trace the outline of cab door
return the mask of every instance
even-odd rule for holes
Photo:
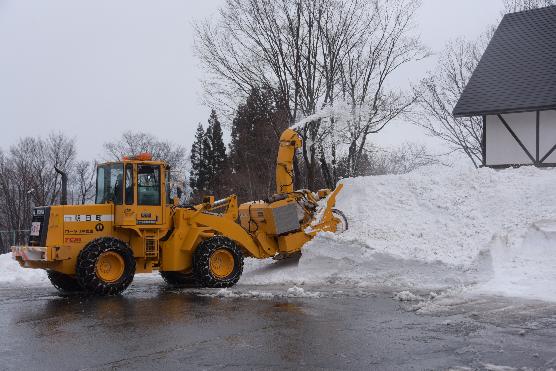
[[[115,203],[115,224],[122,226],[130,226],[136,224],[137,207],[135,202],[136,198],[136,166],[132,163],[125,163],[123,180],[123,186],[121,190],[115,191],[124,193],[118,197],[119,201]]]
[[[163,202],[163,173],[160,164],[148,164],[140,163],[136,165],[137,173],[137,188],[136,225],[158,225],[164,223]]]

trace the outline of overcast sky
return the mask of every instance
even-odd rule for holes
[[[213,16],[224,1],[155,0],[0,0],[0,148],[6,150],[22,136],[45,135],[53,131],[60,131],[76,139],[80,158],[85,159],[102,157],[102,144],[128,130],[144,131],[189,147],[197,122],[206,122],[209,110],[201,104],[200,68],[192,52],[193,36],[191,21]],[[424,0],[418,15],[418,30],[424,43],[436,52],[440,51],[448,40],[459,36],[476,37],[499,19],[503,0]],[[411,141],[430,142],[417,127],[396,123],[372,140],[386,146]],[[418,81],[435,63],[434,57],[404,69],[397,79],[400,84]]]

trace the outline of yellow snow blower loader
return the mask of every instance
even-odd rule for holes
[[[334,209],[335,197],[341,189],[341,184],[333,191],[324,189],[314,193],[308,190],[293,191],[293,158],[302,141],[297,132],[288,128],[281,136],[276,169],[276,193],[265,200],[239,204],[235,195],[217,201],[206,196],[203,203],[188,207],[178,205],[178,198],[170,199],[169,168],[165,162],[153,161],[149,153],[97,166],[95,205],[67,205],[65,192],[67,177],[62,173],[62,205],[34,208],[28,245],[12,247],[12,255],[22,267],[45,269],[52,284],[61,291],[84,291],[102,295],[119,294],[130,285],[136,273],[147,273],[157,269],[165,281],[172,285],[194,284],[206,287],[228,287],[237,283],[242,273],[244,257],[265,258],[280,258],[299,253],[303,245],[321,231],[344,231],[347,227],[347,221],[341,212]]]

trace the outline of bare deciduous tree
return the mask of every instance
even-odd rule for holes
[[[452,115],[452,111],[477,65],[481,57],[489,37],[485,35],[477,42],[469,42],[463,39],[459,39],[449,43],[444,52],[440,55],[438,65],[435,71],[429,74],[422,82],[418,92],[421,112],[413,117],[414,122],[425,129],[429,135],[439,138],[448,144],[453,151],[463,152],[477,168],[482,162],[482,117],[456,118]]]
[[[37,205],[45,205],[54,204],[57,200],[60,194],[61,187],[60,176],[54,169],[56,167],[65,171],[69,172],[72,168],[76,153],[74,140],[68,138],[62,134],[51,134],[45,139],[38,137],[27,137],[22,139],[14,146],[10,150],[10,161],[15,168],[15,172],[28,190],[32,190],[33,201]]]
[[[377,170],[380,169],[382,174],[403,174],[411,172],[419,168],[440,163],[439,162],[438,157],[429,153],[424,145],[409,142],[401,145],[401,146],[390,151],[380,151],[374,162]],[[375,170],[374,174],[379,174],[379,172]]]
[[[29,137],[21,139],[17,144],[11,147],[9,153],[0,153],[0,228],[5,230],[18,231],[28,229],[30,224],[32,207],[55,204],[59,201],[61,186],[60,175],[53,169],[57,167],[67,172],[71,172],[74,163],[75,153],[75,142],[61,134],[51,134],[46,139]]]
[[[367,19],[357,42],[353,43],[353,47],[347,55],[340,74],[342,97],[349,105],[350,116],[347,123],[348,162],[349,176],[358,175],[359,162],[367,142],[368,135],[379,132],[389,123],[404,113],[415,101],[414,96],[388,89],[387,83],[394,73],[402,66],[413,61],[427,57],[429,53],[416,36],[410,36],[414,26],[413,21],[415,13],[420,3],[416,1],[375,2],[373,11],[366,14]]]
[[[507,13],[516,12],[525,10],[529,10],[533,9],[552,5],[556,5],[556,0],[504,0],[504,12]]]
[[[429,153],[424,145],[409,142],[403,144],[399,147],[387,150],[373,145],[367,145],[363,151],[360,162],[360,171],[362,175],[404,174],[415,170],[421,167],[440,163],[437,157]],[[348,167],[347,155],[339,160],[338,170],[341,176],[345,177],[348,172]]]
[[[72,173],[73,179],[71,179],[73,197],[73,204],[85,204],[93,200],[95,195],[95,181],[96,171],[95,173],[96,162],[82,161],[78,161],[75,165]]]
[[[361,152],[368,134],[378,131],[399,114],[411,103],[411,99],[387,90],[387,80],[401,65],[427,55],[418,40],[409,36],[415,11],[420,2],[416,0],[346,0],[227,0],[218,20],[201,22],[196,25],[196,52],[210,77],[205,81],[206,94],[212,106],[236,107],[254,88],[272,89],[276,101],[284,102],[287,108],[289,126],[304,117],[311,116],[337,100],[351,100],[353,112],[373,112],[369,117],[354,117],[346,136],[354,147],[353,154],[354,162]],[[322,120],[317,117],[300,129],[304,144],[301,152],[307,188],[314,188],[319,163],[324,166],[323,171],[329,171],[327,164],[329,148],[324,148],[323,141],[332,131],[330,125],[322,125]],[[327,123],[334,123],[333,117]]]
[[[164,160],[169,164],[172,170],[172,176],[173,180],[178,180],[182,181],[185,177],[186,171],[186,151],[184,147],[172,143],[168,141],[163,141],[150,134],[144,133],[125,132],[117,141],[105,143],[104,147],[109,155],[109,159],[118,161],[127,156],[135,156],[144,153],[150,153],[155,160]]]

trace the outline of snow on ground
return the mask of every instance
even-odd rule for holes
[[[351,229],[341,235],[322,233],[305,246],[299,262],[246,259],[244,273],[239,285],[279,285],[286,289],[285,296],[318,296],[319,287],[325,288],[338,286],[361,287],[388,287],[397,289],[396,299],[404,301],[419,298],[410,291],[422,293],[443,291],[515,296],[556,302],[556,194],[553,190],[556,179],[556,170],[527,167],[505,170],[449,168],[438,166],[423,168],[409,174],[354,178],[345,180],[344,190],[339,194],[336,206],[346,214]],[[46,281],[46,275],[41,271],[22,269],[6,254],[0,257],[0,283],[7,282],[12,284]],[[244,292],[238,295],[266,296],[266,290]],[[234,290],[225,290],[215,295],[229,297],[239,294]]]
[[[19,263],[12,259],[10,254],[0,254],[0,283],[15,284],[39,284],[47,282],[48,280],[45,270],[24,269],[20,267]]]
[[[540,221],[533,224],[526,233],[520,244],[510,245],[504,236],[496,236],[491,245],[491,249],[493,276],[491,280],[480,284],[474,289],[478,292],[514,296],[536,299],[556,301],[556,221]]]
[[[295,286],[291,287],[284,291],[268,291],[248,290],[248,291],[231,288],[225,288],[217,290],[216,291],[203,289],[202,291],[198,291],[197,294],[201,296],[231,298],[272,298],[276,297],[297,298],[318,298],[324,296],[321,292],[317,292],[306,290],[305,289],[294,285]]]

